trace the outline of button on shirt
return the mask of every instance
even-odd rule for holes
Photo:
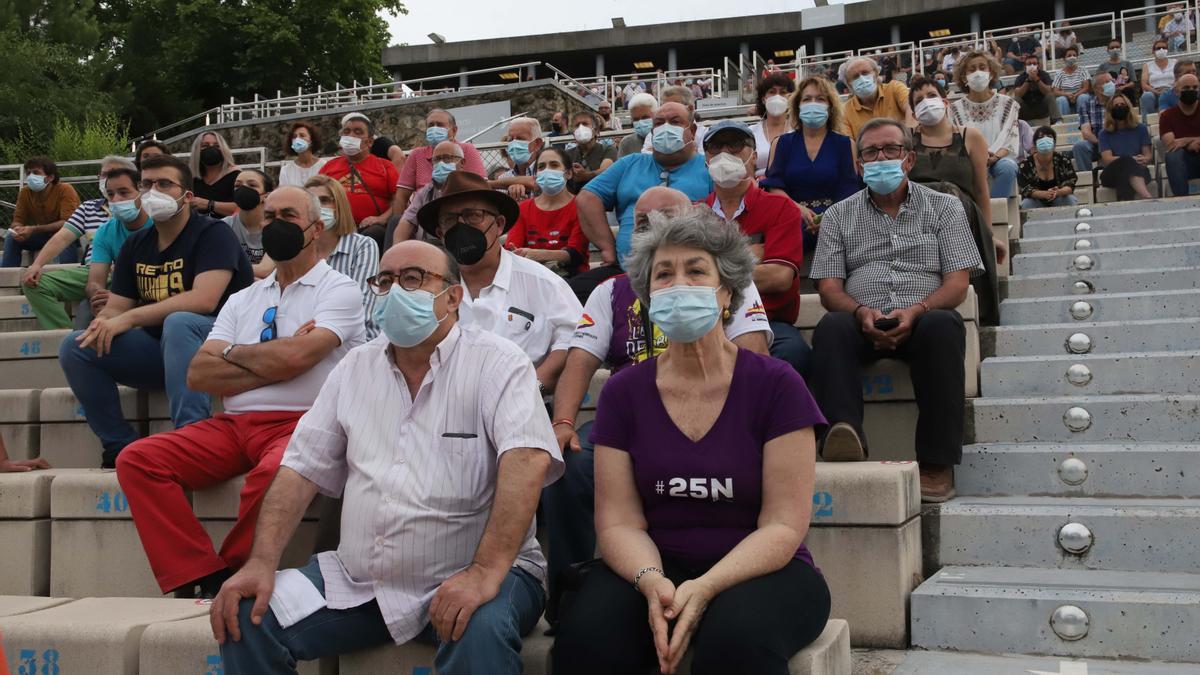
[[[941,286],[943,275],[980,266],[981,259],[969,229],[967,217],[959,199],[909,181],[907,197],[895,219],[877,207],[866,188],[824,212],[818,243],[810,276],[814,279],[839,278],[846,280],[846,292],[857,302],[885,313],[911,306],[926,298]]]
[[[262,319],[269,308],[277,307],[275,321],[277,335],[281,338],[291,337],[306,321],[316,321],[316,327],[329,330],[339,338],[340,344],[309,370],[289,380],[270,384],[223,398],[224,411],[231,414],[265,411],[304,411],[311,407],[328,375],[349,351],[365,342],[365,330],[362,314],[362,299],[357,286],[351,279],[332,269],[325,261],[319,261],[314,267],[281,291],[274,272],[231,296],[220,312],[207,339],[242,345],[260,344],[262,331],[268,326]]]
[[[545,451],[553,459],[544,484],[549,484],[563,474],[563,460],[535,383],[535,373],[527,357],[510,342],[476,328],[455,326],[437,347],[415,398],[390,356],[384,335],[349,354],[332,372],[311,410],[299,422],[281,463],[313,482],[326,496],[344,496],[341,539],[337,551],[318,555],[329,609],[354,608],[375,598],[396,644],[407,642],[429,624],[428,607],[439,585],[472,563],[492,508],[500,459],[508,450],[528,447]],[[531,522],[514,564],[544,582],[546,565]]]
[[[459,308],[459,319],[462,324],[477,326],[509,340],[521,348],[535,365],[540,364],[550,352],[567,349],[582,311],[579,301],[564,280],[539,263],[502,250],[500,263],[491,285],[480,290],[478,297],[472,298],[464,285],[464,298]]]

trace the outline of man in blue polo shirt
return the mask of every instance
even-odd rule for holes
[[[621,158],[583,188],[576,200],[581,225],[588,238],[601,252],[603,265],[576,276],[568,282],[583,303],[597,285],[606,279],[621,273],[619,262],[630,249],[634,227],[634,207],[642,193],[653,186],[666,186],[681,191],[694,201],[702,200],[712,191],[713,185],[703,156],[697,153],[694,142],[696,130],[693,114],[682,103],[663,103],[655,113],[651,138],[653,152],[649,154],[637,153]],[[614,208],[620,225],[615,241],[604,212]]]

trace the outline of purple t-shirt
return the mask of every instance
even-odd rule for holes
[[[826,422],[802,379],[788,363],[742,349],[738,353],[726,402],[714,425],[699,442],[693,442],[677,428],[663,404],[656,385],[657,360],[645,361],[613,375],[603,388],[591,434],[592,442],[628,452],[631,456],[635,481],[651,536],[662,555],[696,566],[708,566],[716,563],[757,528],[762,500],[763,447],[772,438]],[[801,544],[794,557],[814,566],[809,551]]]

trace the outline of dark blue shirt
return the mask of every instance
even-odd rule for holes
[[[1152,143],[1148,129],[1145,124],[1140,124],[1135,127],[1121,129],[1111,132],[1102,129],[1098,136],[1100,152],[1102,153],[1106,150],[1111,150],[1116,157],[1127,157],[1140,154],[1144,146],[1150,146]]]
[[[793,201],[802,202],[815,213],[821,213],[829,206],[857,192],[862,186],[858,175],[855,170],[850,139],[842,134],[828,132],[814,160],[809,158],[802,131],[794,131],[779,136],[776,142],[774,158],[759,186],[765,189],[783,189]]]

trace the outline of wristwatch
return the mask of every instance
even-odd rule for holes
[[[229,361],[228,357],[230,353],[234,347],[239,346],[235,343],[232,343],[222,350],[221,355],[224,360]]]

